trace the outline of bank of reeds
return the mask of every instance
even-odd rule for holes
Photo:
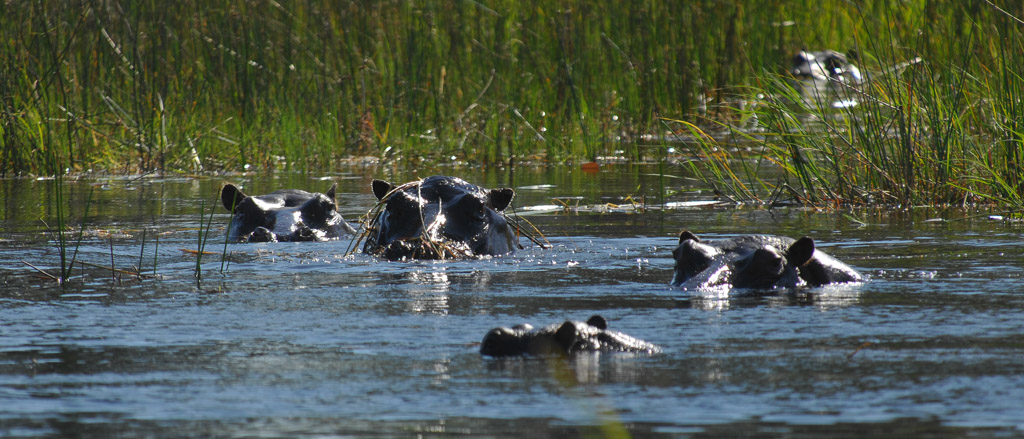
[[[550,163],[613,156],[634,160],[663,159],[666,145],[646,146],[642,134],[664,134],[667,118],[689,124],[668,123],[672,129],[732,127],[755,120],[767,133],[759,147],[767,154],[760,164],[784,167],[788,177],[781,182],[763,180],[755,163],[736,164],[728,156],[696,167],[703,173],[720,165],[746,168],[718,170],[742,179],[713,181],[758,199],[787,186],[810,202],[920,202],[980,200],[1021,204],[1021,39],[1024,5],[1007,1],[741,1],[659,2],[511,1],[409,2],[315,1],[70,1],[0,2],[0,172],[4,174],[52,174],[97,169],[132,172],[238,169],[245,165],[269,168],[329,168],[353,157],[366,156],[417,163],[459,160],[483,164],[506,163],[512,158]],[[897,76],[878,77],[852,118],[821,115],[822,124],[807,124],[800,112],[820,113],[817,108],[795,108],[783,100],[785,63],[800,48],[858,49],[866,68],[880,71],[919,55],[925,62]],[[719,137],[710,144],[687,145],[696,156],[721,146]]]

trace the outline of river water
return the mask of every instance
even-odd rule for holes
[[[352,221],[374,205],[369,179],[386,176],[400,183],[416,176],[369,168],[324,175],[90,177],[65,181],[71,235],[84,231],[75,269],[63,287],[39,272],[59,273],[59,257],[50,231],[56,226],[52,180],[0,180],[0,437],[307,437],[372,436],[705,437],[1024,436],[1024,261],[1021,225],[992,212],[920,208],[903,211],[876,209],[830,212],[799,208],[760,209],[719,204],[692,179],[659,176],[658,166],[607,166],[595,174],[573,168],[476,171],[440,170],[481,185],[516,187],[515,210],[542,231],[553,247],[544,250],[524,239],[525,249],[512,256],[455,262],[386,262],[349,252],[351,240],[320,243],[223,244],[228,215],[216,200],[223,181],[241,183],[250,194],[290,187],[321,191],[338,181],[339,210]],[[752,232],[814,237],[819,247],[860,270],[869,280],[860,285],[774,292],[689,292],[669,287],[673,263],[669,255],[682,228],[711,239]],[[602,314],[612,328],[662,346],[664,353],[651,355],[592,354],[566,359],[481,357],[477,344],[490,328],[527,322],[537,326]],[[216,211],[197,280],[196,255],[201,227],[212,207]]]

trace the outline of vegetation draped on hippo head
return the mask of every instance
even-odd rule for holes
[[[509,206],[514,196],[514,190],[506,188],[488,190],[454,177],[434,176],[397,186],[389,182],[377,179],[372,182],[372,191],[379,201],[379,208],[371,220],[363,252],[391,260],[408,259],[443,259],[507,254],[515,251],[519,244],[513,229],[502,212]]]

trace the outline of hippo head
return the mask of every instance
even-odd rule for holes
[[[407,259],[442,259],[465,256],[499,255],[513,252],[517,244],[512,229],[501,212],[510,204],[514,196],[513,190],[508,188],[487,190],[454,177],[435,176],[398,186],[382,180],[373,180],[372,191],[383,206],[372,222],[370,232],[363,251],[392,260]]]
[[[798,268],[810,262],[815,253],[814,241],[807,236],[798,240],[762,235],[751,235],[715,242],[703,243],[696,235],[684,230],[679,237],[679,244],[673,252],[675,263],[672,285],[689,287],[704,288],[725,286],[760,289],[801,286],[805,284]]]
[[[679,285],[705,272],[722,252],[719,248],[701,243],[699,239],[689,231],[683,231],[679,237],[679,243],[672,253],[676,263],[673,276],[672,285]]]
[[[795,78],[806,79],[831,80],[853,84],[859,84],[864,81],[859,69],[851,61],[857,61],[857,55],[856,51],[850,51],[849,56],[834,50],[824,50],[820,51],[801,51],[792,58],[790,72]]]
[[[488,331],[481,343],[480,352],[485,355],[496,356],[506,356],[519,355],[528,352],[530,337],[528,335],[534,329],[532,325],[526,324],[520,324],[510,328],[506,327],[499,327]]]
[[[336,183],[325,193],[312,193],[292,189],[276,191],[267,195],[249,196],[245,194],[235,185],[228,183],[221,190],[221,199],[225,208],[234,213],[229,228],[229,239],[238,242],[316,241],[328,240],[355,233],[354,229],[348,225],[337,211],[336,198]]]
[[[496,357],[522,355],[567,355],[583,352],[593,352],[602,351],[644,353],[656,353],[661,351],[659,347],[619,332],[607,330],[607,322],[601,315],[594,315],[585,322],[579,321],[568,321],[538,329],[526,324],[518,325],[511,328],[501,327],[490,330],[482,340],[480,350],[481,354]]]

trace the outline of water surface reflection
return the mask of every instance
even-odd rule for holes
[[[53,218],[46,196],[50,183],[3,179],[0,297],[0,433],[5,435],[146,436],[242,436],[450,434],[516,437],[537,430],[556,436],[624,429],[637,436],[757,435],[807,437],[883,434],[942,437],[1020,435],[1024,425],[1018,402],[1024,399],[1024,298],[1021,224],[991,220],[982,212],[933,210],[826,213],[802,209],[755,210],[710,206],[602,213],[586,210],[531,211],[527,217],[551,240],[551,249],[528,246],[514,256],[455,262],[384,262],[348,253],[350,242],[223,245],[226,211],[214,214],[215,227],[196,275],[200,199],[212,208],[222,179],[109,179],[68,183],[74,199],[94,198],[77,258],[94,265],[76,266],[68,288],[59,287],[22,261],[53,272],[59,259],[41,218]],[[683,227],[712,238],[750,232],[811,236],[829,252],[870,277],[864,284],[789,291],[687,291],[670,288],[672,247]],[[490,359],[477,354],[480,340],[491,327],[527,322],[539,325],[601,313],[615,329],[662,346],[664,354],[640,356],[591,353],[563,361],[539,358]],[[545,171],[515,173],[516,207],[550,205],[555,197],[578,197],[582,206],[624,202],[627,195],[665,202],[709,201],[708,195],[693,190],[666,197],[652,169],[612,168],[595,175]],[[372,205],[367,173],[327,176],[338,181],[342,215],[355,219]],[[278,186],[321,187],[321,176],[240,176],[255,193]],[[510,185],[508,172],[465,177],[488,186]],[[110,273],[111,257],[119,270],[138,268],[145,276]],[[76,226],[84,209],[78,204],[70,209]]]

